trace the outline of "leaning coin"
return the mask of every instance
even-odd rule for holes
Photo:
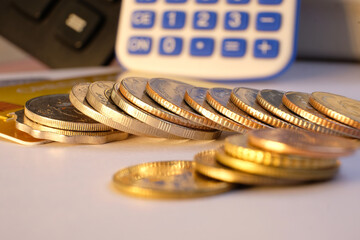
[[[146,87],[146,91],[150,97],[162,106],[175,113],[189,120],[194,122],[214,129],[223,130],[227,130],[227,129],[194,111],[191,107],[187,105],[184,99],[185,94],[186,90],[193,88],[194,86],[178,81],[173,80],[169,79],[158,78],[154,78],[148,82]]]
[[[126,139],[128,136],[128,134],[123,132],[113,130],[100,132],[101,131],[93,132],[71,131],[67,130],[63,130],[49,127],[35,123],[25,117],[23,111],[19,111],[15,113],[17,117],[16,120],[16,128],[22,131],[27,133],[36,138],[45,139],[58,142],[70,144],[102,144],[114,141],[118,141]]]
[[[146,86],[149,80],[149,79],[145,78],[133,77],[129,77],[122,80],[120,86],[119,90],[125,98],[140,108],[156,116],[165,120],[184,126],[197,129],[208,130],[212,130],[212,128],[206,127],[204,125],[198,124],[185,118],[173,113],[160,105],[150,98],[146,92]]]
[[[218,138],[221,134],[221,131],[216,130],[212,131],[199,130],[185,127],[165,120],[157,117],[139,108],[127,100],[119,91],[120,83],[116,83],[111,94],[111,98],[115,104],[127,113],[137,119],[153,127],[165,132],[169,134],[169,138],[185,138],[197,140],[209,140]]]
[[[234,105],[230,100],[231,90],[224,88],[212,88],[207,92],[206,99],[209,104],[215,109],[224,115],[233,120],[249,128],[253,129],[268,128],[272,128],[265,124],[264,124],[253,118],[243,111]]]
[[[356,138],[360,138],[360,130],[340,123],[329,118],[327,116],[316,110],[309,104],[310,94],[301,92],[286,92],[283,97],[282,101],[285,106],[293,112],[310,121],[320,125],[324,127],[332,129],[340,133],[341,135]]]
[[[296,129],[297,127],[292,124],[282,120],[260,106],[256,100],[257,95],[260,90],[242,87],[237,88],[233,89],[230,98],[233,103],[248,114],[257,119],[274,127],[281,128],[287,128]]]
[[[284,179],[288,179],[302,181],[309,181],[324,180],[332,178],[337,174],[340,165],[339,161],[336,166],[331,168],[317,169],[301,169],[283,168],[268,166],[236,158],[226,154],[223,148],[219,148],[221,149],[216,150],[216,160],[222,164],[231,168],[253,174],[271,177]]]
[[[250,128],[245,127],[245,126],[234,121],[220,114],[214,109],[206,102],[206,94],[208,90],[207,88],[195,87],[191,89],[186,91],[185,96],[184,98],[188,105],[192,107],[195,110],[204,116],[224,127],[229,129],[229,130],[241,133],[246,133]]]
[[[312,131],[327,134],[336,135],[340,135],[339,133],[331,129],[326,128],[319,125],[311,122],[305,119],[294,114],[289,110],[286,107],[282,102],[282,97],[283,99],[284,92],[276,90],[264,89],[259,92],[257,96],[257,100],[261,106],[275,115],[301,128]]]
[[[358,144],[352,140],[340,137],[321,134],[308,131],[300,130],[297,131],[288,129],[282,129],[278,128],[269,130],[267,129],[249,132],[248,138],[249,143],[254,146],[265,150],[282,154],[290,154],[311,157],[335,158],[351,154],[358,148]]]
[[[99,81],[91,84],[88,91],[86,98],[90,105],[96,110],[103,115],[124,126],[124,131],[132,134],[144,136],[166,138],[170,135],[138,120],[129,115],[115,105],[111,99],[111,92],[114,86],[114,82],[106,81]]]
[[[68,94],[57,94],[55,95],[49,95],[37,97],[30,100],[26,102],[25,107],[25,116],[31,120],[45,126],[66,130],[77,131],[106,131],[111,129],[111,128],[96,121],[90,118],[79,111],[71,104]]]
[[[221,181],[240,184],[251,185],[286,185],[298,183],[299,182],[287,180],[268,177],[256,175],[251,174],[226,167],[217,163],[215,156],[216,150],[209,150],[196,154],[194,158],[196,171],[208,177]]]
[[[343,123],[358,129],[360,129],[360,102],[356,100],[352,99],[339,95],[329,93],[321,92],[312,93],[309,101],[312,106],[319,111],[332,118]]]
[[[214,180],[200,176],[195,171],[195,163],[191,161],[166,161],[162,162],[144,163],[121,170],[114,175],[113,180],[116,187],[123,192],[140,197],[155,198],[187,198],[202,197],[221,193],[231,189],[232,185],[227,183]]]
[[[276,167],[290,168],[311,169],[315,169],[332,167],[336,166],[337,160],[336,158],[320,158],[306,157],[297,155],[281,154],[275,152],[263,150],[255,147],[249,144],[247,135],[236,135],[225,138],[224,150],[227,154],[233,157],[253,162],[264,165]]]

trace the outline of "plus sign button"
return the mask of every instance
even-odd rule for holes
[[[255,41],[254,50],[254,56],[257,58],[275,58],[278,56],[279,52],[279,41],[270,39],[259,39]]]

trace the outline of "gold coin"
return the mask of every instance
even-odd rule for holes
[[[360,138],[360,130],[348,126],[340,123],[329,118],[323,114],[319,112],[312,107],[309,102],[310,94],[301,92],[286,92],[284,95],[282,100],[284,105],[289,109],[295,113],[308,120],[315,123],[327,128],[333,129],[333,130],[338,132],[342,135],[356,138]]]
[[[339,161],[336,167],[321,169],[301,169],[283,168],[268,166],[236,158],[226,154],[223,148],[216,150],[216,159],[222,164],[229,167],[237,170],[259,175],[271,177],[284,179],[288,179],[302,181],[307,181],[324,180],[332,178],[337,174],[340,165]]]
[[[319,111],[332,118],[343,123],[358,129],[360,129],[360,102],[356,100],[352,99],[339,95],[329,93],[321,92],[312,93],[309,101],[312,106]]]
[[[194,129],[185,127],[165,120],[157,117],[139,108],[130,102],[120,93],[119,88],[120,83],[116,83],[113,90],[111,94],[112,99],[116,105],[122,109],[127,113],[137,119],[151,126],[156,128],[169,134],[169,138],[185,138],[199,140],[209,140],[217,138],[221,135],[221,132],[216,130],[212,131],[207,131]]]
[[[169,79],[158,78],[154,78],[148,82],[146,87],[146,91],[151,98],[159,104],[169,110],[189,120],[202,125],[215,129],[222,130],[227,130],[227,129],[207,118],[201,115],[194,111],[191,107],[187,105],[184,99],[185,94],[186,90],[193,88],[194,86],[178,81],[173,80]]]
[[[215,109],[224,115],[233,120],[247,127],[252,129],[271,128],[271,127],[258,121],[250,116],[246,113],[234,105],[230,100],[231,90],[224,88],[213,88],[207,91],[206,98],[207,102]]]
[[[235,135],[226,138],[225,140],[224,149],[227,154],[233,157],[253,162],[264,165],[276,167],[291,168],[308,169],[312,169],[327,168],[336,166],[337,160],[336,158],[314,158],[306,157],[295,155],[281,154],[273,152],[260,149],[255,147],[248,144],[248,137],[245,135]]]
[[[331,129],[326,128],[319,125],[311,122],[290,112],[282,102],[282,97],[283,99],[284,92],[276,90],[264,89],[259,92],[257,96],[257,100],[262,107],[284,120],[289,122],[301,128],[312,131],[327,134],[336,135],[340,135],[339,133]]]
[[[113,180],[118,189],[126,193],[140,197],[159,198],[187,198],[202,197],[221,193],[231,189],[233,185],[226,183],[206,178],[195,173],[195,163],[191,161],[165,161],[163,162],[144,163],[121,170],[114,175]]]
[[[184,118],[171,112],[157,103],[147,95],[146,90],[146,86],[149,80],[146,78],[130,77],[122,80],[119,89],[123,96],[132,103],[144,110],[158,117],[171,122],[184,126],[197,129],[206,130],[213,130],[213,129],[194,122]]]
[[[287,122],[282,120],[260,106],[256,100],[257,95],[260,90],[242,87],[239,87],[232,90],[230,98],[233,103],[242,110],[253,117],[265,123],[274,127],[281,128],[285,128],[296,129],[297,127]]]
[[[354,141],[340,137],[314,133],[309,131],[299,130],[298,131],[287,129],[281,129],[277,129],[253,131],[248,133],[248,140],[251,145],[265,150],[282,154],[287,154],[304,156],[316,158],[316,157],[323,158],[335,158],[348,155],[356,151],[357,145]]]
[[[147,124],[146,124],[131,116],[115,105],[115,104],[111,99],[111,93],[113,89],[114,82],[106,81],[98,81],[90,85],[86,98],[90,105],[96,110],[103,115],[107,117],[120,124],[126,128],[126,132],[137,135],[152,137],[168,138],[169,134],[165,132],[159,130]]]
[[[250,128],[245,127],[245,126],[234,121],[226,117],[225,117],[214,110],[206,101],[206,94],[208,90],[207,88],[195,87],[191,89],[186,91],[185,96],[184,98],[187,104],[195,110],[207,118],[230,130],[233,131],[241,133],[246,133]]]
[[[215,156],[215,150],[209,150],[196,154],[194,158],[196,171],[208,177],[218,180],[231,183],[235,183],[249,185],[285,185],[298,183],[295,181],[286,180],[256,175],[251,174],[226,167],[217,163]]]
[[[64,130],[53,128],[38,124],[26,118],[24,114],[23,110],[22,110],[15,113],[17,117],[16,120],[16,128],[22,131],[27,133],[36,138],[71,144],[102,144],[114,141],[118,141],[126,139],[128,137],[128,133],[113,130],[100,132],[101,131],[94,132],[86,131],[88,132],[74,131]]]
[[[78,131],[105,131],[110,130],[110,127],[102,124],[85,115],[76,109],[70,102],[68,94],[57,94],[55,95],[47,95],[34,98],[26,102],[25,107],[25,113],[26,117],[33,121],[46,126],[65,130]]]

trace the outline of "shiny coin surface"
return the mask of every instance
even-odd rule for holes
[[[235,105],[248,114],[257,119],[265,123],[274,127],[281,128],[288,128],[293,129],[298,128],[295,126],[287,122],[282,120],[263,108],[263,107],[259,105],[256,99],[259,90],[249,88],[239,87],[232,90],[230,99]]]
[[[159,131],[163,131],[169,134],[169,138],[185,138],[197,140],[210,140],[218,138],[221,134],[221,132],[216,130],[212,131],[207,131],[194,129],[185,127],[165,120],[157,117],[139,108],[130,102],[123,96],[119,90],[120,83],[116,83],[113,90],[111,94],[112,99],[116,105],[122,109],[127,113],[137,119],[153,127],[158,129]]]
[[[230,100],[231,90],[224,88],[212,88],[207,91],[206,99],[209,104],[215,109],[224,115],[233,120],[249,128],[254,129],[267,128],[271,128],[271,127],[258,121],[250,116],[239,108],[234,105]]]
[[[257,100],[261,106],[272,113],[280,118],[293,124],[301,128],[312,131],[317,132],[334,135],[341,135],[338,133],[330,129],[321,126],[315,123],[313,123],[305,119],[294,114],[289,110],[287,108],[282,102],[282,97],[283,99],[284,92],[276,90],[264,89],[259,92],[257,96]]]
[[[206,101],[206,94],[208,90],[207,88],[195,87],[191,89],[186,91],[185,96],[184,98],[188,105],[190,106],[195,110],[204,116],[228,129],[232,131],[238,132],[241,133],[245,133],[250,129],[243,125],[236,122],[220,114],[209,105]]]
[[[335,167],[337,164],[337,158],[320,158],[306,157],[297,155],[281,154],[274,152],[264,150],[255,147],[249,144],[248,141],[247,135],[235,135],[226,138],[225,140],[224,149],[227,154],[233,157],[253,162],[264,165],[276,167],[289,168],[312,169]]]
[[[282,100],[284,105],[293,112],[310,121],[320,125],[324,127],[332,129],[340,133],[345,136],[357,138],[360,138],[360,130],[340,123],[329,118],[327,116],[316,110],[309,104],[310,94],[301,92],[286,92],[283,96]]]
[[[38,124],[26,118],[23,111],[19,111],[15,113],[17,117],[16,120],[16,128],[22,131],[27,133],[36,138],[71,144],[102,144],[114,141],[118,141],[126,139],[128,136],[128,134],[123,132],[113,130],[101,132],[98,131],[94,132],[72,131],[53,128]]]
[[[284,154],[289,154],[312,157],[334,158],[348,155],[354,152],[358,145],[354,141],[340,137],[314,133],[309,131],[299,130],[298,131],[287,129],[272,129],[270,130],[262,130],[249,132],[248,136],[248,140],[251,145],[269,151]]]
[[[251,185],[285,185],[297,183],[295,181],[291,181],[287,180],[268,177],[256,175],[251,174],[226,167],[217,163],[215,155],[215,150],[201,152],[195,155],[194,159],[195,163],[196,171],[208,177],[218,180],[226,182],[242,184]]]
[[[182,117],[168,110],[160,105],[151,98],[150,98],[146,92],[146,86],[149,80],[149,79],[145,78],[132,77],[128,78],[122,79],[119,90],[126,99],[140,108],[158,117],[171,122],[184,126],[197,129],[208,130],[212,130],[212,128],[206,127],[204,125],[198,124]]]
[[[124,126],[124,131],[132,134],[151,137],[156,137],[165,138],[170,137],[168,133],[161,131],[147,124],[146,124],[131,116],[115,105],[115,104],[111,99],[111,93],[113,89],[114,82],[104,81],[99,81],[91,84],[87,93],[86,99],[93,108],[103,115]]]
[[[106,131],[110,129],[109,127],[100,123],[85,115],[76,109],[72,104],[69,99],[69,94],[57,94],[55,95],[49,95],[37,97],[30,100],[26,102],[25,107],[25,114],[27,118],[42,125],[65,130],[78,131]]]
[[[324,180],[332,178],[337,174],[340,165],[339,161],[337,166],[332,168],[318,169],[305,169],[281,168],[263,165],[248,161],[236,158],[226,154],[223,148],[221,148],[216,151],[216,160],[222,164],[231,168],[250,173],[265,176],[277,178],[288,179],[302,181],[309,181]]]
[[[321,92],[312,93],[309,101],[312,106],[319,111],[332,118],[355,128],[360,129],[360,102],[356,100],[352,99],[339,95],[329,93]]]
[[[146,87],[146,91],[152,99],[162,106],[175,113],[189,120],[194,122],[214,129],[223,130],[227,130],[227,129],[194,111],[191,107],[187,105],[184,99],[185,94],[186,90],[189,90],[195,86],[193,86],[182,82],[169,79],[158,78],[154,78],[149,81]]]
[[[118,189],[126,193],[140,197],[161,198],[185,198],[202,197],[221,193],[231,189],[233,185],[203,177],[195,172],[195,163],[191,161],[165,161],[163,162],[144,163],[121,170],[114,175],[113,180]]]

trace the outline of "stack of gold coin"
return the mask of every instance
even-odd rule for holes
[[[291,184],[312,181],[321,181],[333,178],[338,172],[340,165],[339,157],[345,156],[351,154],[356,150],[357,146],[353,141],[347,139],[334,136],[328,136],[307,131],[301,130],[296,131],[289,129],[264,129],[252,131],[246,135],[236,135],[226,138],[224,146],[218,149],[199,153],[194,158],[196,170],[207,177],[226,182],[233,183],[251,185],[268,185]]]
[[[16,117],[16,127],[20,130],[27,133],[36,138],[71,144],[100,144],[108,142],[126,139],[128,137],[128,133],[116,131],[112,129],[108,126],[95,121],[78,111],[71,103],[67,94],[57,94],[38,97],[27,101],[24,109],[15,113]]]

